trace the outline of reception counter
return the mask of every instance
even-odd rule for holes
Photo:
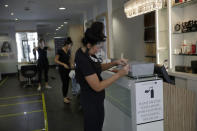
[[[175,78],[175,83],[176,87],[182,88],[186,88],[190,90],[195,91],[196,95],[197,93],[197,74],[188,73],[178,72],[173,71],[169,71],[168,73],[170,76],[174,76]]]

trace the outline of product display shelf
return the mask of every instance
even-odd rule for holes
[[[190,34],[195,33],[197,33],[197,31],[193,31],[189,32],[179,33],[173,32],[173,34],[181,35],[183,34],[187,34],[192,33]]]
[[[173,8],[183,8],[187,6],[192,5],[197,3],[197,0],[189,0],[185,2],[182,2],[175,4],[172,5]]]
[[[173,54],[173,55],[186,56],[197,56],[197,54]]]
[[[180,53],[179,54],[173,53],[177,50],[181,50],[183,43],[189,45],[191,45],[196,44],[197,38],[197,31],[193,31],[191,32],[189,31],[184,33],[178,32],[174,32],[174,26],[178,23],[187,22],[193,20],[197,20],[197,13],[194,12],[197,12],[197,0],[192,0],[190,1],[183,2],[175,5],[171,4],[173,5],[169,8],[169,16],[168,16],[170,20],[171,30],[169,35],[171,36],[170,39],[171,44],[169,44],[169,48],[170,50],[169,55],[171,59],[170,62],[170,69],[174,71],[176,66],[191,66],[191,61],[193,61],[197,59],[197,55],[196,54]],[[192,46],[190,50],[187,49],[187,52],[191,52]]]

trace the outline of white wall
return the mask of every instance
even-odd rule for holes
[[[74,61],[75,53],[78,48],[82,46],[81,39],[82,41],[83,33],[83,25],[77,24],[75,25],[70,25],[68,29],[68,36],[70,36],[73,42],[72,51],[72,55],[71,58],[72,56],[72,61]]]
[[[91,19],[95,20],[97,16],[103,13],[107,12],[107,1],[109,0],[99,0],[96,4],[96,5],[91,8],[86,12],[86,16],[87,20],[93,20]]]
[[[113,3],[112,21],[113,29],[113,34],[112,39],[113,37],[114,53],[114,57],[116,58],[120,58],[121,53],[124,53],[124,57],[129,59],[130,60],[134,61],[132,60],[144,61],[145,50],[144,37],[144,17],[143,15],[135,17],[130,19],[126,18],[124,11],[124,2],[120,0],[114,0]]]
[[[8,38],[9,38],[11,44],[11,48],[12,52],[8,55],[10,56],[1,56],[0,59],[0,72],[3,73],[13,73],[17,72],[17,50],[15,36],[15,28],[13,24],[11,22],[8,26],[8,24],[4,24],[0,25],[0,34],[8,34]]]
[[[19,21],[15,23],[15,28],[16,32],[19,31],[37,31],[36,22],[34,21],[21,21],[23,22]]]
[[[47,57],[49,61],[49,65],[55,65],[54,58],[55,60],[55,44],[53,36],[47,36],[43,37],[45,38],[47,45],[48,46],[52,49],[49,51],[47,51]]]

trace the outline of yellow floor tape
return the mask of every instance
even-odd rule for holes
[[[30,94],[30,95],[16,96],[8,97],[4,97],[0,98],[0,100],[13,99],[18,98],[29,97],[36,96],[40,96],[42,94]]]
[[[36,111],[27,112],[23,112],[12,114],[0,115],[0,118],[5,118],[9,117],[20,116],[34,113],[43,112],[43,110],[34,110]]]
[[[7,77],[0,83],[0,87],[1,86],[7,81],[8,77]]]
[[[32,130],[35,131],[42,131],[46,129],[35,129],[37,130]]]
[[[45,130],[48,131],[48,121],[47,116],[46,107],[45,100],[44,93],[42,93],[42,98],[43,108],[44,116],[45,122],[44,120],[45,126]]]
[[[29,101],[16,103],[10,104],[4,104],[0,105],[0,107],[14,106],[17,105],[26,104],[39,103],[43,101],[41,100],[37,100],[35,101]]]

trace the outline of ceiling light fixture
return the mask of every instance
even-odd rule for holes
[[[11,15],[13,16],[14,14],[12,11]]]
[[[59,7],[59,10],[65,10],[67,8],[63,7]]]
[[[137,0],[133,1],[132,0],[128,1],[127,3],[125,3],[124,7],[124,11],[128,19],[129,18],[130,18],[143,14],[156,10],[160,9],[164,6],[163,5],[164,0]]]
[[[9,6],[7,5],[3,5],[7,8]]]
[[[18,21],[18,18],[15,18],[16,21]]]
[[[62,28],[64,25],[61,25]]]
[[[58,29],[61,29],[61,27],[58,27]]]
[[[64,22],[64,24],[67,24],[69,22]]]
[[[59,29],[56,29],[57,32]]]

